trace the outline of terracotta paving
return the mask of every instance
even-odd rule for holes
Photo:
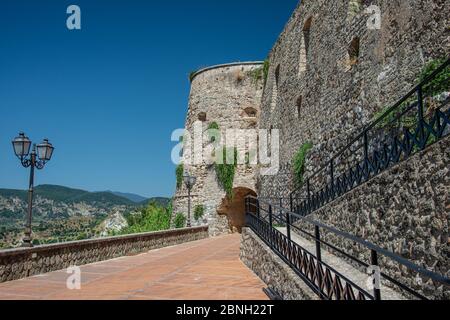
[[[41,299],[48,300],[268,300],[262,290],[266,285],[239,260],[239,235],[222,236],[151,251],[142,255],[124,257],[81,267],[81,290],[67,290],[66,281],[70,275],[64,270],[20,280],[0,284],[0,300],[10,299],[37,300]]]

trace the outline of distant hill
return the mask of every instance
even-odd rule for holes
[[[122,217],[135,211],[151,202],[155,202],[165,207],[171,199],[159,197],[148,199],[135,195],[123,193],[101,192],[92,192],[55,185],[40,185],[35,188],[33,210],[33,229],[34,239],[40,243],[49,243],[93,238],[105,233],[104,226],[110,224],[111,218]],[[0,189],[0,248],[15,247],[19,245],[23,236],[23,231],[27,205],[27,190]]]
[[[89,192],[84,190],[74,189],[66,187],[54,185],[42,185],[35,187],[34,195],[50,200],[68,203],[76,203],[83,202],[91,204],[96,203],[100,203],[116,205],[135,205],[134,202],[126,198],[107,192]],[[27,190],[0,189],[0,195],[6,198],[11,197],[16,197],[24,201],[27,199]]]
[[[113,194],[127,199],[131,201],[136,203],[140,203],[146,201],[147,199],[147,198],[136,194],[130,193],[126,193],[110,191],[106,191]]]

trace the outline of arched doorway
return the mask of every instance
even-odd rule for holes
[[[231,199],[227,197],[223,199],[221,204],[218,209],[218,214],[227,216],[230,232],[235,233],[241,233],[242,229],[245,225],[245,198],[250,195],[255,197],[257,196],[256,192],[248,188],[242,187],[237,188],[233,189],[233,196]]]

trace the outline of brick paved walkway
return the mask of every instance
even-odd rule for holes
[[[125,300],[153,300],[157,299],[186,300],[257,300],[268,299],[262,291],[265,286],[263,282],[246,267],[242,263],[239,259],[240,235],[231,235],[183,244],[178,246],[154,250],[147,253],[135,256],[124,257],[81,267],[82,283],[81,290],[67,290],[66,281],[69,276],[64,270],[20,280],[0,284],[0,299],[27,299],[100,300],[104,299]]]

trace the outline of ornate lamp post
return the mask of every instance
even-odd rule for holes
[[[23,240],[23,247],[32,247],[32,225],[31,227],[32,219],[33,190],[34,188],[34,169],[42,170],[47,162],[51,160],[54,149],[51,143],[49,143],[48,139],[44,139],[42,143],[38,145],[34,144],[30,155],[31,140],[22,132],[12,142],[15,154],[19,159],[23,167],[30,168],[30,172],[28,196],[28,206],[26,223],[25,236]]]
[[[183,179],[185,184],[188,189],[188,212],[187,227],[190,228],[191,226],[191,191],[194,186],[196,183],[196,177],[192,176],[190,176],[186,171],[183,176]]]

